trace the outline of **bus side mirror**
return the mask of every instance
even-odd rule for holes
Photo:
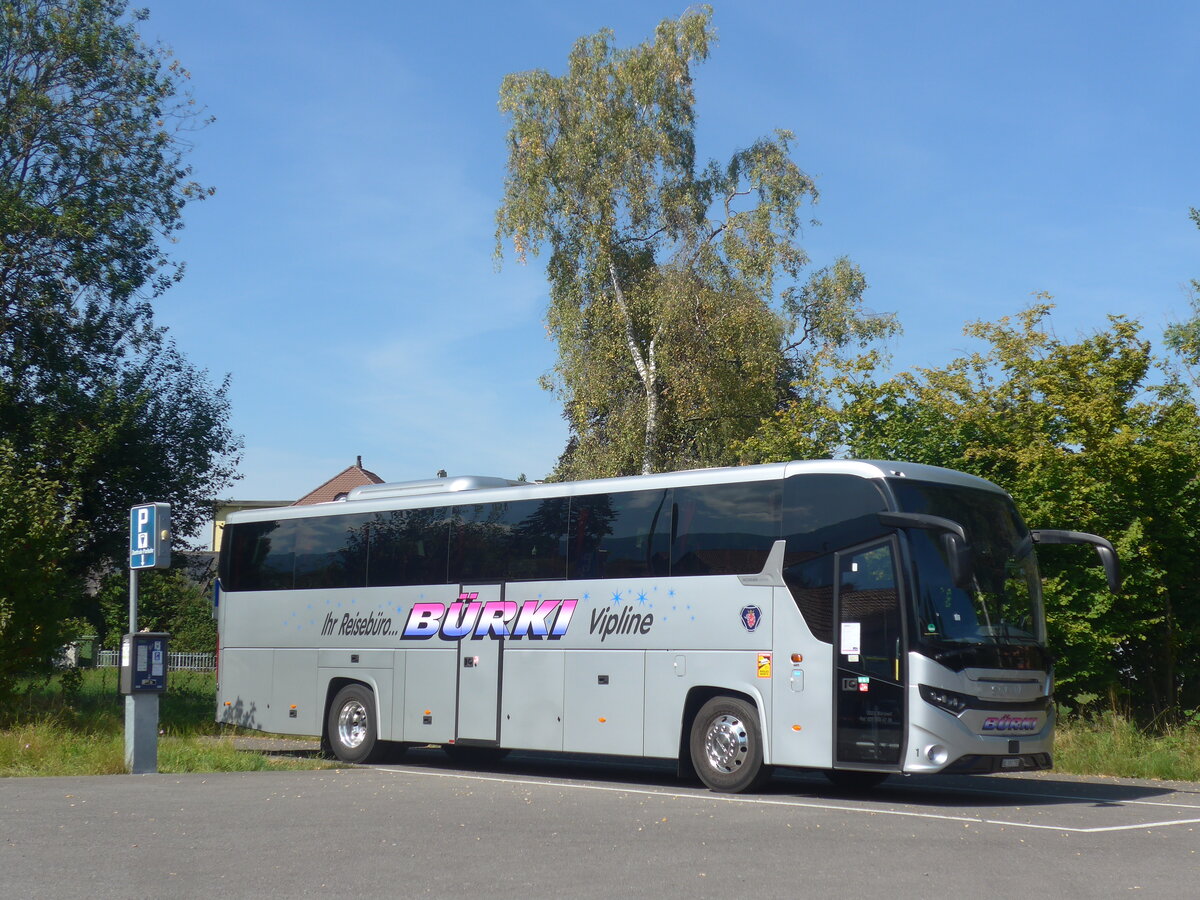
[[[1110,591],[1115,594],[1120,592],[1122,578],[1119,561],[1114,546],[1107,540],[1094,534],[1060,530],[1037,530],[1032,532],[1033,541],[1040,544],[1089,544],[1094,547],[1104,569]]]
[[[947,518],[919,513],[891,512],[880,512],[877,519],[885,526],[903,528],[920,528],[940,532],[942,544],[954,586],[962,588],[971,588],[974,564],[973,553],[966,539],[965,531],[961,524]]]

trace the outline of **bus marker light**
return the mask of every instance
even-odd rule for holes
[[[793,724],[791,729],[795,732],[799,732],[802,730],[802,726],[798,724]]]
[[[791,656],[791,660],[793,664],[798,664],[803,662],[803,655],[799,653],[792,653]]]
[[[598,717],[598,722],[602,724],[606,723],[607,719],[604,717]]]

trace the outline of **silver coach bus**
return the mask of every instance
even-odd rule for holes
[[[923,465],[859,461],[809,461],[553,484],[530,484],[476,477],[366,486],[339,503],[238,512],[227,519],[220,556],[218,721],[284,734],[317,735],[344,762],[374,761],[411,745],[440,745],[462,760],[496,758],[511,748],[677,759],[714,790],[737,792],[758,788],[776,765],[824,770],[836,784],[869,785],[893,773],[980,772],[1049,768],[1054,727],[1053,676],[1034,549],[1037,543],[1094,544],[1114,591],[1120,581],[1115,551],[1104,538],[1068,531],[1029,531],[1006,493],[985,479]]]

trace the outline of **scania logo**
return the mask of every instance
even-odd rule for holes
[[[1012,717],[1008,715],[1000,717],[989,717],[984,720],[982,730],[986,732],[1031,732],[1037,730],[1039,722],[1038,717]]]
[[[741,611],[740,615],[742,623],[746,630],[750,632],[755,631],[761,621],[762,611],[756,606],[746,606]]]

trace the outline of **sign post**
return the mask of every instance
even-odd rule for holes
[[[138,582],[140,570],[170,567],[170,505],[165,503],[149,503],[133,507],[130,512],[130,587],[129,632],[122,643],[121,664],[121,690],[125,695],[125,762],[131,774],[157,773],[159,696],[166,688],[167,634],[139,634],[138,629]]]

